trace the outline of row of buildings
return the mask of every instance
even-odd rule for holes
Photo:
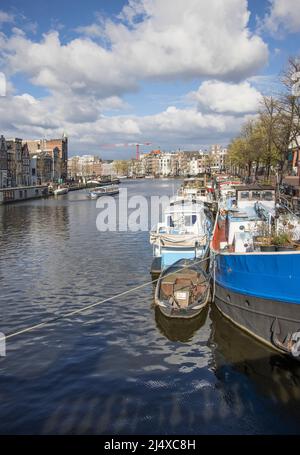
[[[207,151],[187,151],[165,152],[158,150],[154,150],[149,153],[141,155],[139,160],[131,164],[131,173],[139,175],[148,175],[169,177],[176,176],[195,176],[202,173],[215,171],[218,172],[225,170],[226,159],[227,153],[227,149],[219,145],[214,145]]]
[[[40,185],[52,182],[62,182],[67,179],[68,167],[68,140],[65,134],[59,139],[55,139],[25,140],[20,138],[6,139],[2,134],[0,137],[0,188],[10,188],[24,186]]]
[[[126,175],[131,177],[138,176],[170,177],[191,175],[194,176],[209,171],[221,171],[225,169],[225,162],[227,153],[227,149],[215,144],[207,151],[183,151],[169,152],[158,150],[154,150],[145,154],[141,154],[138,160],[134,159],[126,161],[101,160],[100,157],[91,155],[75,156],[68,159],[68,175],[69,179],[79,179],[105,176],[110,175]]]
[[[77,180],[87,178],[95,178],[103,175],[103,169],[104,163],[100,157],[92,155],[83,155],[81,156],[74,156],[68,159],[68,178],[73,180]]]
[[[169,152],[158,150],[153,150],[149,153],[141,154],[138,160],[119,161],[103,160],[98,156],[88,155],[68,157],[68,139],[65,134],[59,139],[23,139],[19,138],[7,139],[2,135],[0,139],[0,188],[10,188],[24,186],[49,184],[53,182],[60,183],[68,180],[83,180],[87,178],[96,178],[104,176],[126,175],[130,177],[141,176],[167,177],[186,176],[194,176],[207,171],[221,171],[225,169],[225,164],[227,149],[217,145],[212,146],[208,151],[180,151]]]

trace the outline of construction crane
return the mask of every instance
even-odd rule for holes
[[[136,160],[139,160],[139,146],[142,145],[153,145],[149,142],[145,142],[147,143],[137,143],[135,144],[136,148]]]
[[[139,147],[142,145],[147,145],[145,146],[152,145],[152,143],[150,142],[147,142],[143,143],[120,143],[106,144],[102,144],[101,147],[128,147],[135,146],[136,148],[136,160],[139,160]]]

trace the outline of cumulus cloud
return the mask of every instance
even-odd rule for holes
[[[46,87],[51,90],[63,90],[67,87],[76,90],[96,92],[98,96],[119,95],[131,90],[136,90],[141,79],[152,78],[164,78],[213,77],[238,80],[251,75],[266,62],[268,54],[267,47],[259,36],[251,34],[248,28],[249,13],[246,0],[227,0],[223,2],[210,0],[209,7],[206,0],[188,0],[184,2],[171,0],[141,0],[132,2],[123,10],[123,14],[132,21],[140,10],[144,11],[143,18],[133,25],[128,25],[128,21],[114,22],[108,19],[102,21],[102,30],[110,46],[103,46],[90,39],[101,32],[94,24],[76,29],[86,34],[90,33],[90,37],[81,36],[62,45],[58,32],[48,32],[39,43],[18,34],[6,40],[4,49],[11,72],[22,72],[31,77],[33,83]]]
[[[207,1],[203,0],[130,0],[115,20],[98,16],[91,25],[79,25],[76,30],[78,37],[62,42],[58,31],[50,31],[41,38],[29,38],[16,27],[8,37],[0,33],[0,58],[5,66],[7,75],[22,73],[33,84],[47,89],[48,96],[37,100],[29,94],[14,96],[11,90],[8,97],[0,99],[0,112],[3,130],[22,136],[60,135],[63,129],[73,138],[74,150],[84,146],[97,149],[99,143],[143,141],[145,137],[161,143],[190,143],[191,138],[200,144],[208,138],[229,139],[231,134],[235,134],[244,117],[253,112],[259,92],[243,79],[255,74],[257,69],[266,63],[268,56],[267,46],[257,34],[252,34],[248,28],[249,14],[246,0]],[[108,116],[107,111],[124,109],[123,94],[138,91],[140,81],[155,80],[171,81],[175,79],[183,80],[197,77],[212,79],[203,83],[193,95],[199,106],[182,108],[171,106],[155,115],[148,116],[120,115]]]
[[[237,84],[221,82],[214,80],[203,82],[197,91],[188,94],[189,98],[198,102],[199,104],[199,108],[219,113],[228,113],[237,114],[254,113],[258,108],[261,97],[261,93],[255,88],[251,86],[248,81]]]
[[[0,98],[0,117],[2,121],[2,128],[8,136],[29,137],[45,137],[61,136],[63,129],[72,138],[72,152],[80,151],[101,152],[99,145],[107,143],[144,141],[147,137],[152,143],[170,148],[183,147],[193,143],[203,144],[211,142],[213,138],[226,143],[232,135],[237,133],[242,123],[247,116],[235,116],[230,114],[208,113],[203,113],[193,107],[179,108],[172,106],[154,115],[141,116],[131,115],[123,115],[107,116],[99,113],[95,106],[89,106],[88,102],[80,106],[78,111],[73,105],[52,97],[37,99],[29,94],[14,96],[12,95]],[[119,154],[119,149],[114,155]]]
[[[75,31],[79,33],[80,34],[86,35],[92,37],[102,37],[104,36],[102,27],[98,24],[96,23],[92,23],[92,24],[85,26],[79,26],[75,28]]]
[[[300,31],[300,4],[299,0],[270,0],[270,8],[268,13],[264,18],[262,26],[269,30],[273,34],[282,34],[282,32],[289,33],[296,33]]]
[[[6,12],[2,10],[0,10],[0,25],[4,23],[9,23],[14,21],[14,17],[13,15]]]

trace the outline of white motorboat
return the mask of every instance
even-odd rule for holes
[[[66,187],[59,187],[53,191],[54,195],[63,195],[68,193],[69,189]]]
[[[111,196],[115,195],[119,193],[119,187],[116,185],[108,185],[99,188],[95,188],[92,190],[88,192],[87,196],[91,199],[96,199],[102,196]]]

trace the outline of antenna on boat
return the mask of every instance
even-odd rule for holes
[[[276,168],[276,181],[275,200],[275,228],[276,236],[278,233],[278,220],[279,216],[278,214],[278,210],[280,203],[280,195],[279,176],[279,168],[280,170],[279,163]]]

